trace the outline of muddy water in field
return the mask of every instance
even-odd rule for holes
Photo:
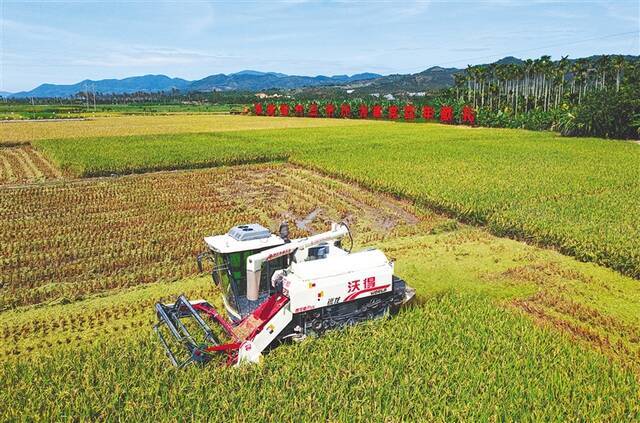
[[[0,295],[0,309],[59,300],[74,300],[93,293],[153,282],[179,279],[196,273],[195,256],[203,249],[203,236],[226,232],[232,225],[257,222],[275,231],[283,220],[289,221],[293,238],[327,230],[331,221],[345,221],[350,225],[357,245],[367,245],[389,238],[426,233],[449,225],[451,221],[431,213],[418,210],[410,204],[364,190],[301,168],[284,164],[267,164],[178,172],[169,172],[122,177],[72,181],[0,189],[0,244],[5,246],[0,267],[3,288]]]

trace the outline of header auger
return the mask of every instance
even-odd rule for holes
[[[415,291],[393,274],[394,264],[378,249],[369,249],[353,253],[342,248],[341,239],[351,235],[346,225],[333,223],[329,231],[308,237],[290,240],[287,223],[283,223],[277,236],[258,224],[234,226],[227,234],[205,237],[206,252],[198,256],[198,268],[203,271],[203,260],[212,262],[211,274],[214,282],[222,291],[222,300],[229,320],[220,315],[212,305],[204,300],[189,301],[183,294],[172,304],[157,303],[155,307],[158,321],[154,327],[170,361],[178,368],[192,363],[207,363],[213,360],[229,365],[237,365],[247,362],[259,362],[262,352],[287,340],[300,340],[311,334],[320,335],[326,330],[345,326],[395,313],[414,296]]]

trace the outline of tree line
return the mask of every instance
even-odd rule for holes
[[[550,56],[546,55],[536,59],[528,59],[519,63],[495,63],[487,65],[468,66],[465,72],[454,74],[454,85],[457,98],[471,104],[476,108],[486,108],[496,111],[507,108],[511,109],[515,114],[528,112],[533,109],[541,109],[546,111],[564,104],[581,104],[585,96],[590,92],[603,90],[619,92],[622,86],[640,72],[639,60],[630,60],[621,55],[603,55],[593,59],[583,58],[571,61],[567,55],[556,61],[551,60]]]

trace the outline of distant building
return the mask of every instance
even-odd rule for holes
[[[262,92],[260,93],[256,93],[255,95],[256,97],[261,99],[272,98],[277,98],[284,97],[283,95],[276,93],[270,95],[266,93],[262,93]]]

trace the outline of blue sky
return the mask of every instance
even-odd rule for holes
[[[330,1],[232,1],[22,1],[0,0],[0,91],[28,90],[42,83],[73,83],[85,79],[119,78],[150,73],[196,79],[215,73],[228,73],[247,69],[309,75],[324,74],[350,74],[368,71],[386,74],[418,72],[434,65],[457,67],[492,61],[507,55],[538,57],[542,55],[579,57],[595,54],[640,54],[640,2],[636,0],[591,1],[485,0],[461,2],[437,1],[364,2]]]

